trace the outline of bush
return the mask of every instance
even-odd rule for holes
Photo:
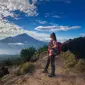
[[[65,62],[65,67],[71,68],[75,66],[77,62],[76,61],[75,57],[71,52],[67,51],[68,52],[65,52],[61,55],[64,57],[65,61],[64,64]]]
[[[44,45],[44,46],[38,49],[38,53],[41,53],[48,50],[48,46],[46,45]]]
[[[33,73],[35,70],[35,65],[34,64],[30,62],[26,62],[26,63],[20,65],[18,72],[17,70],[17,75],[22,75],[28,73]]]
[[[85,73],[85,60],[82,59],[81,58],[75,66],[76,71],[78,72]]]
[[[1,66],[4,66],[2,65],[6,66],[19,65],[24,61],[20,58],[10,58],[2,61],[1,62]]]
[[[30,61],[33,55],[35,54],[36,50],[35,48],[31,47],[27,49],[22,49],[20,54],[21,58],[25,61]]]
[[[85,73],[85,60],[83,59],[77,59],[74,54],[70,53],[72,52],[66,51],[68,52],[64,52],[60,55],[63,57],[64,57],[65,61],[64,62],[64,66],[67,68],[65,69],[70,68],[70,70],[72,70],[77,73]]]
[[[31,62],[36,62],[38,60],[40,55],[38,55],[40,54],[36,52],[31,59]]]
[[[3,60],[2,63],[4,66],[9,66],[13,65],[13,61],[9,59],[5,60]]]

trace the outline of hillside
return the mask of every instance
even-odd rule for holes
[[[17,67],[14,67],[10,69],[10,74],[3,77],[4,78],[0,81],[0,85],[85,85],[85,81],[82,75],[77,75],[73,73],[70,71],[66,71],[64,68],[64,60],[61,56],[57,56],[56,59],[56,77],[52,78],[49,78],[47,74],[43,74],[42,71],[44,67],[47,57],[47,54],[46,53],[42,53],[40,56],[40,59],[35,63],[36,67],[36,71],[32,74],[27,74],[20,76],[15,76],[14,74],[17,69]],[[49,67],[49,71],[50,73],[50,69]]]

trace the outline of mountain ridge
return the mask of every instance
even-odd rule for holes
[[[38,48],[43,47],[41,46],[48,44],[46,42],[40,41],[36,39],[35,39],[27,34],[25,33],[23,34],[22,34],[12,37],[8,37],[4,39],[0,40],[0,54],[7,54],[11,53],[12,54],[16,54],[20,53],[20,52],[22,49],[31,47]]]
[[[11,42],[15,42],[15,40],[19,42],[20,38],[22,42],[25,38],[26,41],[28,39],[29,40],[30,38],[33,42],[34,40],[37,41],[44,42],[39,40],[38,40],[32,37],[25,33],[22,34],[20,34],[12,37],[8,37],[4,39],[1,39],[0,42],[6,42],[4,43]]]

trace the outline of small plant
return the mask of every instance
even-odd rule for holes
[[[80,59],[76,65],[75,66],[76,71],[78,72],[85,73],[85,60],[84,59]]]
[[[28,73],[33,73],[35,70],[35,65],[34,64],[30,62],[26,62],[26,63],[20,65],[20,66],[17,72],[17,75],[22,75]]]
[[[76,64],[75,54],[74,56],[71,52],[67,51],[68,52],[65,52],[61,55],[64,57],[65,61],[65,67],[71,68],[75,66]]]
[[[78,57],[78,60],[75,56],[75,54],[74,56],[71,52],[67,51],[68,52],[64,52],[61,54],[62,58],[63,56],[65,60],[64,63],[67,70],[68,67],[71,71],[72,70],[77,73],[85,73],[85,59],[79,59]]]

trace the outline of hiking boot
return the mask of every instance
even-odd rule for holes
[[[47,76],[51,77],[55,77],[57,75],[53,74],[50,74]]]
[[[48,71],[46,70],[44,70],[43,73],[48,73]]]

